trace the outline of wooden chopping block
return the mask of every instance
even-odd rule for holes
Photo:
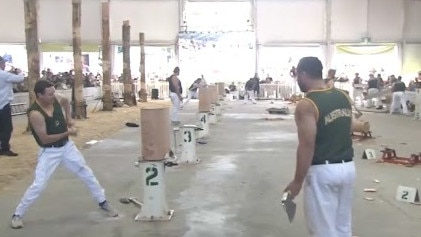
[[[351,131],[354,132],[366,133],[370,132],[370,125],[368,121],[358,120],[360,119],[353,118],[352,121],[351,127]]]

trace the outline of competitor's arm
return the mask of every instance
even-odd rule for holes
[[[60,104],[64,110],[65,116],[67,123],[68,127],[70,127],[74,125],[74,121],[72,120],[71,115],[70,101],[66,98],[56,94],[57,95],[55,95]]]
[[[31,126],[40,140],[42,144],[48,144],[53,143],[60,140],[61,139],[66,137],[69,136],[69,132],[67,131],[63,133],[58,134],[48,135],[47,132],[45,120],[43,116],[40,112],[36,111],[31,111],[29,115],[29,122]]]
[[[306,176],[314,155],[317,130],[317,126],[318,114],[313,104],[309,100],[304,99],[299,102],[296,108],[295,115],[295,119],[297,126],[298,134],[298,138],[299,142],[297,150],[297,155],[296,172],[294,178],[295,182],[302,183]]]
[[[310,101],[306,99],[302,99],[298,104],[296,108],[295,115],[296,124],[297,124],[299,144],[297,150],[297,155],[296,168],[295,175],[293,180],[286,188],[283,192],[288,192],[292,198],[296,197],[299,193],[301,189],[304,180],[311,165],[312,160],[314,153],[317,130],[318,111]]]

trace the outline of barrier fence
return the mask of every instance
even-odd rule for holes
[[[298,95],[302,94],[298,86],[294,81],[290,80],[290,81],[277,82],[272,84],[260,84],[259,92],[256,96],[257,99],[263,100],[267,99],[274,100],[281,100],[289,98],[293,95]],[[169,89],[168,82],[164,81],[158,81],[154,82],[148,82],[146,85],[148,96],[151,97],[153,89],[157,89],[159,94],[159,98],[164,99],[169,97]],[[27,106],[29,103],[29,98],[28,93],[22,92],[24,93],[15,93],[13,103],[12,101],[12,106],[15,112],[14,114],[20,114],[25,113]],[[87,103],[93,102],[102,99],[102,87],[86,87],[84,90],[84,97]],[[349,91],[352,99],[357,95],[350,82],[336,82],[334,87]],[[116,98],[123,98],[124,87],[124,83],[112,83],[112,92]],[[71,100],[71,89],[64,90],[58,90],[55,92]],[[245,83],[235,83],[239,95],[244,95],[245,87],[244,89]],[[138,92],[140,89],[140,83],[136,82],[134,85],[134,93],[138,98]],[[407,95],[411,101],[415,100],[415,93],[407,91]],[[183,85],[185,95],[189,85]],[[228,83],[224,86],[228,88],[229,84]]]

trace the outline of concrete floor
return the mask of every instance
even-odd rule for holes
[[[170,222],[136,222],[132,219],[139,211],[132,205],[118,204],[118,198],[126,196],[136,196],[142,199],[141,171],[132,165],[139,155],[139,130],[135,128],[126,128],[113,136],[83,151],[89,164],[106,190],[109,199],[121,213],[121,217],[114,219],[105,218],[97,208],[83,184],[70,173],[62,168],[58,169],[44,193],[25,216],[25,229],[13,231],[9,226],[10,218],[19,199],[31,181],[31,176],[14,185],[14,192],[0,193],[0,237],[30,236],[35,237],[53,236],[58,237],[136,237],[141,236],[164,237],[256,237],[307,236],[303,218],[301,194],[297,199],[298,208],[295,221],[290,225],[280,203],[282,191],[292,178],[295,167],[296,131],[293,116],[282,116],[286,120],[278,121],[263,120],[268,116],[264,109],[279,105],[280,101],[272,105],[267,101],[259,101],[257,105],[244,105],[240,102],[230,102],[225,106],[223,120],[217,125],[211,126],[211,136],[206,145],[198,145],[197,150],[201,163],[189,166],[172,167],[167,169],[167,201],[176,214]],[[378,152],[383,144],[397,149],[399,156],[421,151],[418,135],[421,122],[408,117],[379,114],[367,114],[363,116],[370,121],[376,138],[362,142],[355,142],[355,157],[358,175],[354,203],[354,234],[360,237],[421,237],[421,206],[394,201],[398,184],[421,188],[421,166],[409,168],[397,165],[382,164],[360,159],[364,148],[375,148]],[[195,120],[196,103],[192,102],[181,113],[182,121],[190,123]],[[363,188],[377,188],[377,192],[372,194],[363,193]],[[365,196],[374,197],[374,201],[363,200]],[[381,180],[377,185],[373,179]]]

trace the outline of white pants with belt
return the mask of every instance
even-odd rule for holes
[[[250,101],[254,104],[256,104],[255,96],[255,92],[252,90],[247,90],[247,91],[244,97],[244,101],[245,105],[248,101]]]
[[[375,100],[375,106],[377,107],[382,106],[382,103],[380,95],[379,97],[374,98],[367,101],[367,107],[372,107],[373,105],[373,100]],[[376,94],[380,92],[379,89],[375,88],[370,88],[370,90],[369,88],[367,92],[368,94],[369,95]]]
[[[185,106],[189,101],[193,98],[197,99],[198,98],[198,94],[197,91],[188,91],[188,95],[186,99],[182,104],[181,107]]]
[[[181,103],[180,99],[176,93],[172,92],[169,94],[172,104],[171,112],[170,114],[170,118],[172,122],[178,122],[180,121],[179,117],[180,103]]]
[[[40,148],[38,155],[38,161],[35,172],[35,178],[32,184],[26,191],[23,197],[18,205],[14,214],[23,216],[32,203],[37,199],[45,188],[49,179],[59,165],[62,164],[81,179],[87,186],[96,202],[100,203],[106,200],[103,188],[100,185],[90,168],[88,167],[84,158],[72,141],[68,141],[65,146],[58,148]]]
[[[355,178],[355,170],[354,161],[344,163],[315,165],[311,166],[307,175],[304,186],[304,210],[306,222],[310,237],[352,237],[352,203]]]
[[[392,98],[392,105],[391,103],[390,113],[393,113],[399,111],[400,113],[401,109],[401,105],[403,109],[402,109],[404,114],[408,114],[408,110],[406,102],[405,93],[401,91],[396,91],[398,92],[394,92]]]

